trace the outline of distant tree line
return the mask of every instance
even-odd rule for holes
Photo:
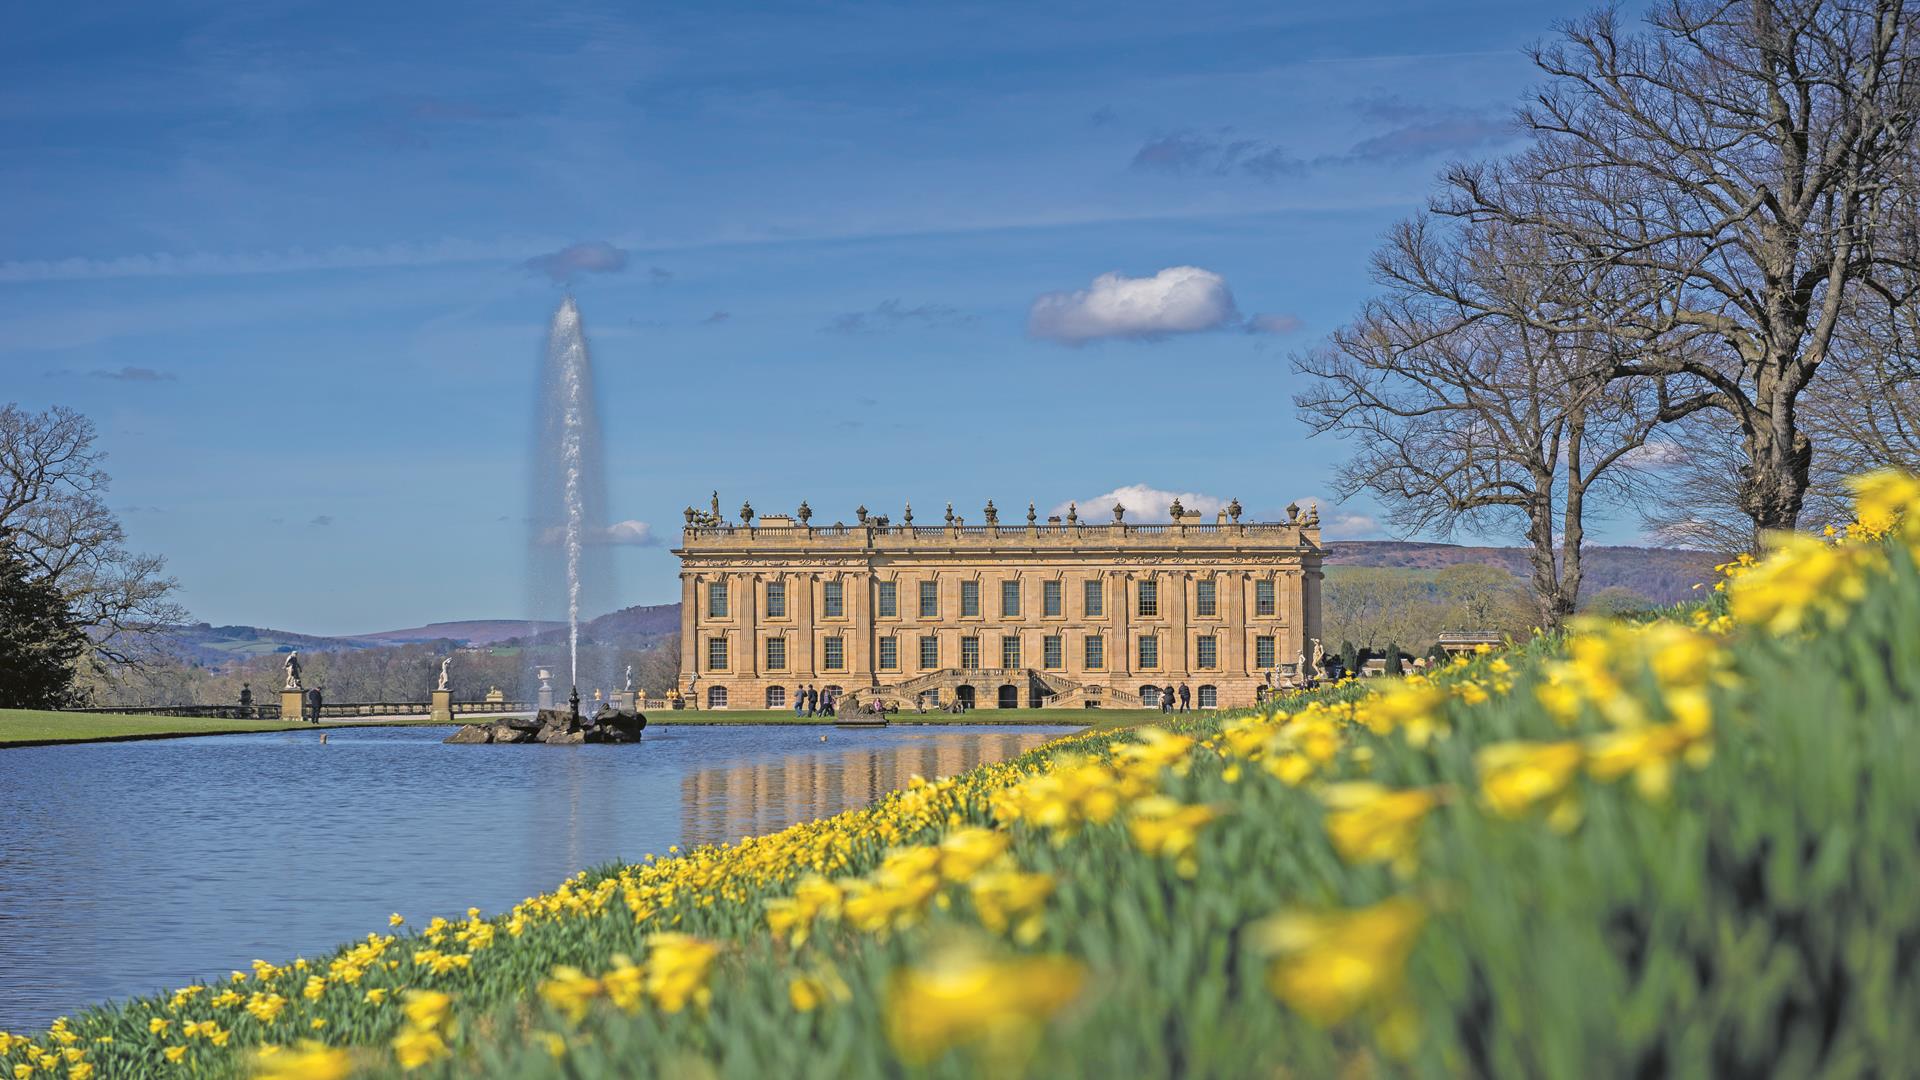
[[[1667,0],[1636,31],[1612,8],[1566,23],[1531,55],[1544,80],[1515,115],[1525,145],[1502,160],[1450,164],[1427,208],[1394,229],[1373,260],[1380,294],[1323,344],[1293,358],[1312,383],[1295,402],[1313,429],[1355,439],[1356,451],[1337,486],[1344,496],[1370,492],[1406,532],[1512,529],[1531,549],[1530,589],[1538,625],[1555,629],[1580,607],[1585,519],[1600,508],[1636,508],[1667,537],[1733,551],[1754,548],[1768,532],[1830,521],[1841,476],[1882,465],[1920,466],[1920,326],[1912,301],[1920,282],[1920,67],[1915,63],[1920,20],[1898,0]]]

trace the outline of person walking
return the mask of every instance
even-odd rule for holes
[[[820,698],[818,687],[809,685],[807,692],[807,716],[811,718],[815,716],[819,710]]]
[[[1163,713],[1171,713],[1174,702],[1173,686],[1169,685],[1158,689],[1158,693],[1160,708]]]
[[[1190,711],[1191,691],[1189,685],[1184,682],[1178,686],[1179,704],[1179,712],[1185,713]]]
[[[805,693],[804,686],[796,687],[793,702],[793,713],[796,718],[802,718],[805,707]]]

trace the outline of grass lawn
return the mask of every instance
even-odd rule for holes
[[[260,720],[232,720],[140,715],[86,713],[32,710],[0,709],[0,746],[57,742],[80,742],[193,735],[261,732],[294,729],[321,729],[346,725]],[[424,721],[395,721],[399,723],[420,723]],[[371,726],[363,722],[350,726]]]
[[[1099,728],[1114,728],[1152,722],[1162,716],[1157,709],[1044,709],[979,709],[959,714],[936,712],[920,714],[904,710],[891,716],[894,725],[1078,725]],[[794,725],[832,726],[834,717],[795,717],[791,709],[775,710],[650,710],[646,714],[650,724],[671,725],[705,724],[716,725]]]

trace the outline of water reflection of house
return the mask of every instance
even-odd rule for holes
[[[1006,760],[1050,737],[1042,734],[1011,732],[990,734],[888,735],[845,750],[829,747],[792,754],[779,759],[695,771],[682,780],[682,839],[687,844],[732,841],[868,804],[889,791],[906,786],[914,774],[930,779],[955,775],[986,761]]]

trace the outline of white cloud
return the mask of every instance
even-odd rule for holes
[[[1302,328],[1304,322],[1296,316],[1288,314],[1273,314],[1263,313],[1252,316],[1247,322],[1247,329],[1249,333],[1290,334]]]
[[[1170,334],[1209,331],[1235,324],[1240,320],[1232,293],[1222,275],[1198,267],[1178,266],[1164,269],[1150,277],[1130,278],[1116,272],[1099,275],[1087,289],[1042,294],[1033,303],[1029,317],[1030,336],[1074,345],[1105,338],[1150,339]]]
[[[1177,498],[1187,512],[1198,512],[1211,516],[1226,506],[1228,499],[1194,492],[1177,492],[1152,488],[1143,484],[1134,484],[1089,498],[1075,500],[1080,520],[1093,524],[1110,522],[1112,508],[1117,502],[1126,508],[1126,522],[1164,522],[1171,520],[1170,505]],[[1069,502],[1061,502],[1050,510],[1048,514],[1065,516]]]
[[[1630,467],[1644,469],[1660,469],[1686,464],[1693,458],[1693,454],[1686,448],[1677,443],[1660,441],[1652,441],[1630,451],[1622,457],[1621,463]]]
[[[1367,514],[1343,509],[1339,504],[1316,495],[1304,495],[1291,501],[1299,506],[1303,516],[1310,507],[1317,507],[1319,512],[1323,539],[1362,539],[1378,535],[1381,531],[1381,526],[1377,518]],[[1276,515],[1277,519],[1285,517],[1283,513]]]
[[[585,538],[585,543],[592,545],[638,546],[656,546],[660,541],[653,535],[650,524],[637,520],[627,520],[611,524],[600,530],[590,532]],[[564,543],[566,534],[565,526],[555,525],[541,531],[537,538],[538,543],[544,545],[559,545]]]

